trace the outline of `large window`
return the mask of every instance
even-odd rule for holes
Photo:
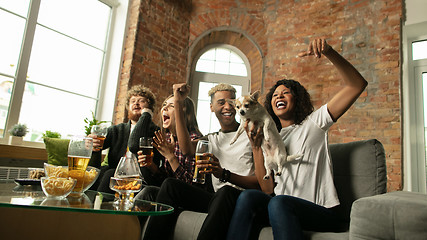
[[[249,94],[250,90],[250,74],[248,61],[245,55],[236,48],[228,45],[220,45],[216,46],[211,46],[204,50],[201,55],[197,59],[192,85],[192,98],[196,100],[197,110],[197,119],[200,129],[203,134],[218,131],[220,128],[219,122],[215,116],[210,110],[210,99],[208,95],[208,92],[211,88],[219,83],[228,83],[237,89],[236,97]]]
[[[421,192],[425,193],[427,185],[427,157],[427,65],[427,22],[423,23],[404,26],[403,51],[404,59],[402,89],[404,116],[404,168],[405,172],[404,177],[404,189],[411,191]]]
[[[111,52],[112,30],[114,25],[111,21],[118,1],[76,0],[71,1],[63,0],[0,0],[0,31],[3,35],[0,39],[0,137],[8,136],[7,130],[17,123],[23,123],[28,126],[29,132],[23,140],[30,141],[41,141],[41,135],[47,130],[60,132],[64,138],[69,135],[84,135],[84,118],[90,117],[93,112],[100,116],[99,110],[107,83],[108,75],[106,68],[112,61],[107,58],[112,56]]]

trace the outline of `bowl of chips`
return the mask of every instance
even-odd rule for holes
[[[68,166],[59,166],[46,163],[44,163],[44,168],[45,176],[48,177],[67,178],[68,178]]]
[[[46,177],[56,177],[67,178],[68,176],[68,166],[58,166],[46,163],[45,162],[44,167]],[[97,168],[90,166],[88,166],[85,173],[84,179],[83,192],[87,191],[95,182],[99,176],[100,172],[101,171]]]
[[[97,168],[90,166],[88,166],[86,170],[86,172],[84,178],[83,192],[87,191],[95,182],[99,176],[100,172],[101,171]]]
[[[44,193],[48,198],[57,199],[63,199],[67,197],[71,192],[76,184],[77,181],[75,179],[69,178],[46,177],[45,177],[41,177],[41,183],[42,189]]]

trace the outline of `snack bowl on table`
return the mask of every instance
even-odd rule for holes
[[[100,169],[90,166],[88,166],[85,173],[84,180],[83,191],[81,192],[86,192],[95,182],[99,176],[100,172]]]
[[[140,191],[142,187],[142,179],[138,178],[129,178],[111,177],[110,180],[110,189],[117,192],[121,194],[129,194],[131,193]]]
[[[126,210],[130,209],[133,206],[134,202],[134,193],[140,191],[142,188],[142,179],[133,177],[128,178],[118,177],[111,177],[110,180],[110,186],[109,184],[110,189],[116,192],[116,197],[113,203],[117,208],[117,209]]]
[[[42,177],[41,179],[41,183],[42,189],[44,193],[48,198],[57,199],[63,199],[67,197],[71,192],[76,184],[77,181],[75,179],[67,178],[46,177]]]
[[[44,167],[46,177],[58,177],[67,178],[68,176],[68,166],[58,166],[46,163],[45,162]],[[87,191],[95,182],[99,176],[100,172],[101,171],[97,168],[90,166],[88,166],[85,173],[84,180],[83,192]]]
[[[44,163],[44,168],[45,176],[48,177],[67,178],[68,178],[68,166],[59,166],[46,163]]]

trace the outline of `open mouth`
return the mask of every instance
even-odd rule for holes
[[[231,117],[232,115],[233,114],[229,112],[220,113],[224,116],[227,117]]]
[[[286,108],[287,105],[288,104],[283,101],[279,101],[277,102],[276,103],[276,108],[278,109],[282,109]]]
[[[163,122],[165,122],[171,118],[167,115],[165,114],[164,114],[163,115]]]

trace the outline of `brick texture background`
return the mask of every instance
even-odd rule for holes
[[[398,190],[402,188],[402,168],[400,72],[400,23],[402,16],[402,0],[379,1],[373,0],[183,0],[132,0],[125,46],[124,57],[117,98],[118,102],[115,111],[115,123],[127,121],[124,105],[126,91],[135,84],[143,84],[149,87],[156,93],[159,103],[172,92],[172,84],[191,80],[191,72],[194,67],[194,57],[203,48],[214,43],[227,43],[240,49],[250,60],[251,70],[251,89],[266,92],[278,80],[284,78],[299,80],[309,91],[316,109],[324,104],[340,89],[342,82],[339,75],[326,58],[296,58],[298,53],[305,50],[310,40],[317,38],[326,38],[329,44],[353,64],[370,84],[353,106],[331,129],[329,133],[330,143],[339,143],[365,139],[375,138],[382,142],[386,152],[388,177],[388,191]]]

